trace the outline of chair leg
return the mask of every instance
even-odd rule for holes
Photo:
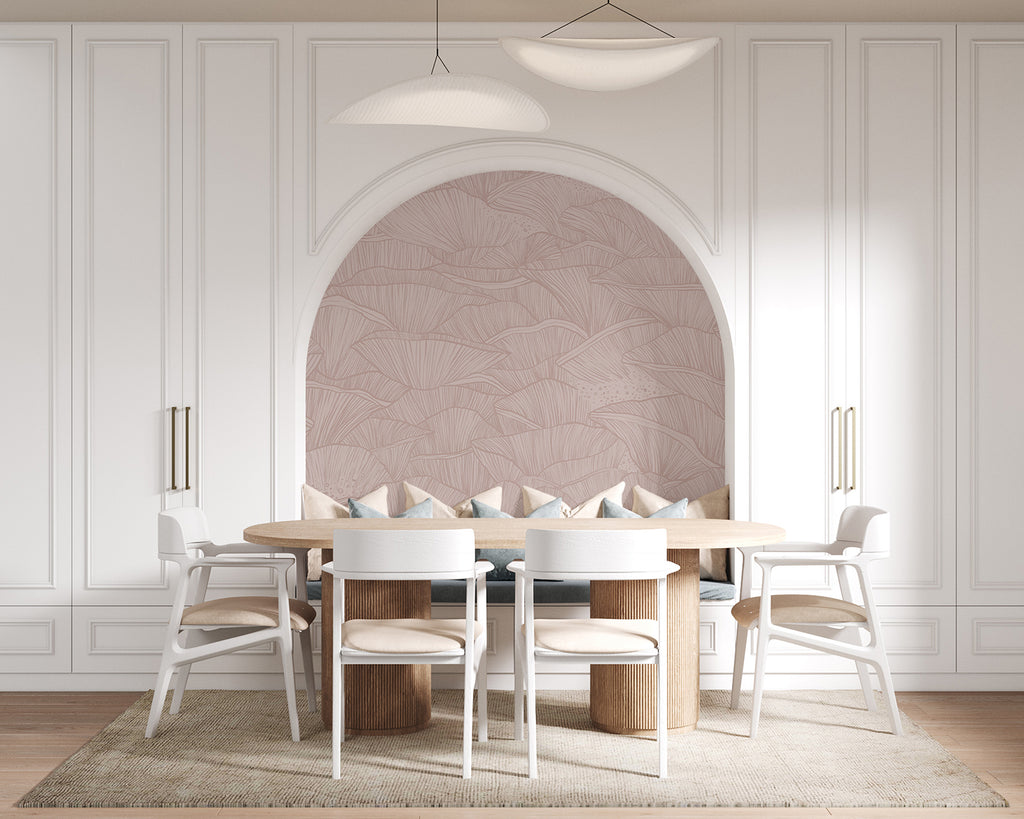
[[[523,727],[524,715],[523,711],[524,703],[524,675],[523,642],[521,634],[517,626],[514,641],[514,699],[513,703],[514,717],[514,739],[518,741],[524,738]]]
[[[318,709],[316,693],[316,683],[313,664],[310,629],[308,628],[299,633],[300,650],[302,655],[304,680],[306,689],[308,709],[310,713],[316,713]]]
[[[332,680],[333,684],[332,697],[332,778],[336,780],[341,778],[341,764],[340,747],[344,740],[345,733],[344,694],[344,667],[341,662],[339,652],[335,649],[332,661]],[[335,635],[335,640],[339,639]]]
[[[291,648],[291,640],[286,637],[278,640],[281,652],[285,689],[292,739],[297,743],[300,739],[300,733],[296,705],[295,686],[293,665],[294,661]]]
[[[177,677],[175,683],[174,690],[169,711],[170,714],[178,714],[189,676],[191,667],[191,663],[178,667]]]
[[[488,700],[487,661],[487,649],[485,644],[481,653],[477,673],[477,682],[478,742],[486,742],[488,738]]]
[[[153,737],[158,725],[174,668],[168,661],[164,660],[159,671],[145,735],[148,739]]]
[[[749,630],[737,623],[734,656],[734,663],[730,707],[733,711],[738,708],[742,684],[742,679],[748,635]]]
[[[526,708],[526,730],[528,745],[528,774],[530,778],[538,778],[537,751],[536,687],[535,672],[536,662],[532,647],[526,648],[524,643],[525,666]]]
[[[468,779],[471,775],[472,725],[473,709],[474,669],[474,650],[473,646],[467,646],[464,659],[464,697],[463,720],[463,778]]]
[[[763,690],[763,683],[769,637],[769,630],[762,626],[758,626],[758,643],[755,663],[755,667],[752,708],[751,713],[751,726],[749,735],[751,739],[756,738],[758,728]]]
[[[659,778],[668,778],[667,745],[667,666],[664,655],[659,653],[657,660],[657,735],[659,759]]]
[[[903,732],[892,679],[885,652],[880,652],[879,658],[874,664],[878,674],[881,689],[888,705],[893,735],[902,736]]]

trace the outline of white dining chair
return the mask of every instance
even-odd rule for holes
[[[515,598],[514,738],[523,739],[524,683],[529,778],[538,778],[536,699],[536,663],[651,664],[656,666],[656,718],[660,777],[667,777],[667,604],[666,577],[680,568],[667,560],[667,531],[662,529],[600,531],[539,529],[526,531],[525,558],[508,564],[516,579]],[[657,580],[657,619],[608,619],[604,618],[536,619],[534,609],[534,580]]]
[[[295,698],[292,631],[299,633],[308,706],[311,712],[318,710],[309,630],[317,611],[305,601],[304,568],[300,569],[298,582],[302,599],[290,598],[287,588],[287,571],[296,564],[296,555],[287,553],[265,554],[269,549],[251,543],[215,544],[211,543],[205,514],[199,508],[180,508],[158,513],[158,551],[160,559],[179,564],[180,571],[145,736],[152,737],[157,729],[172,675],[178,673],[169,713],[178,714],[192,663],[269,642],[276,643],[280,652],[292,739],[299,742],[300,737]],[[276,596],[243,596],[206,599],[211,573],[214,568],[235,568],[254,567],[271,569],[275,576]]]
[[[781,542],[767,546],[740,546],[743,559],[739,601],[731,609],[737,625],[731,699],[731,709],[738,707],[749,630],[758,629],[751,716],[750,737],[756,738],[761,707],[766,660],[770,641],[779,640],[855,660],[868,711],[876,709],[868,667],[875,669],[889,710],[892,733],[902,735],[902,728],[869,575],[869,566],[874,561],[887,558],[890,552],[890,526],[888,513],[875,507],[852,506],[843,510],[838,527],[836,540],[830,544]],[[800,566],[835,567],[841,597],[800,594],[773,594],[773,571],[778,568]],[[754,563],[763,569],[760,597],[751,596]],[[851,573],[856,579],[861,601],[856,601]]]
[[[357,664],[462,664],[464,668],[463,751],[463,779],[471,776],[473,689],[477,688],[478,712],[478,742],[487,741],[486,620],[486,572],[494,567],[488,560],[477,561],[473,530],[374,531],[349,529],[335,531],[333,561],[322,566],[322,571],[333,576],[333,624],[332,775],[335,780],[341,777],[341,745],[345,740],[345,666]],[[345,619],[345,581],[350,580],[459,580],[466,580],[465,617],[461,619]]]

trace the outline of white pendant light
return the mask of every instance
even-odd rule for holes
[[[501,47],[518,63],[533,73],[555,83],[577,89],[595,91],[623,90],[642,86],[669,76],[694,62],[717,45],[717,37],[686,40],[647,38],[643,39],[536,39],[506,37],[500,39]]]
[[[545,110],[531,97],[509,84],[487,76],[451,73],[441,57],[439,50],[439,0],[435,0],[435,58],[429,75],[392,85],[359,100],[332,117],[329,122],[333,124],[368,125],[424,125],[529,132],[545,131],[549,125],[549,119]],[[445,73],[434,74],[440,64]]]
[[[540,38],[503,37],[498,40],[507,54],[528,70],[552,82],[576,89],[596,91],[623,90],[642,86],[669,76],[694,62],[717,45],[719,41],[717,37],[683,40],[676,39],[663,30],[607,0],[603,4],[562,25]],[[668,38],[618,39],[585,39],[549,38],[553,34],[601,9],[608,5],[663,34]]]
[[[332,124],[395,124],[449,126],[528,132],[546,131],[550,122],[547,113],[535,100],[509,84],[487,76],[449,73],[424,76],[393,85],[357,101],[330,119]]]

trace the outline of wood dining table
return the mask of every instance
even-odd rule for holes
[[[337,518],[261,523],[244,529],[246,542],[278,548],[324,548],[323,562],[331,560],[335,531],[344,529],[401,530],[474,529],[477,549],[522,549],[528,529],[600,530],[609,529],[666,529],[669,559],[681,568],[668,577],[668,722],[670,730],[681,732],[695,729],[699,715],[699,549],[771,544],[784,540],[785,530],[775,525],[742,521],[709,519],[534,519],[512,518],[406,519]],[[375,734],[407,733],[425,728],[430,719],[430,666],[363,665],[346,667],[346,726],[352,733]],[[640,665],[597,665],[591,667],[590,717],[597,727],[615,733],[646,733],[655,729],[655,679],[653,667]],[[428,581],[347,581],[345,618],[371,618],[430,617],[430,585]],[[629,619],[656,617],[655,581],[596,581],[591,583],[590,616]],[[332,584],[324,581],[321,614],[322,644],[322,674],[321,711],[324,724],[331,725]]]

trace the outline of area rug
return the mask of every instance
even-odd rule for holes
[[[143,733],[152,693],[143,696],[24,797],[18,807],[436,807],[601,806],[662,807],[707,806],[1005,807],[1006,801],[904,715],[905,737],[889,734],[884,707],[872,714],[864,709],[859,692],[770,692],[765,696],[758,739],[748,739],[750,696],[745,696],[738,711],[729,710],[727,691],[702,691],[699,729],[669,737],[669,779],[657,779],[657,746],[653,739],[607,734],[591,727],[587,691],[546,691],[537,693],[539,780],[527,779],[526,742],[513,740],[511,692],[490,693],[489,742],[474,744],[472,779],[461,779],[461,690],[433,691],[433,719],[427,730],[398,737],[353,737],[343,745],[343,778],[330,779],[330,735],[318,717],[300,708],[302,742],[290,742],[282,692],[197,691],[186,695],[179,715],[164,714],[157,737],[146,741]]]

